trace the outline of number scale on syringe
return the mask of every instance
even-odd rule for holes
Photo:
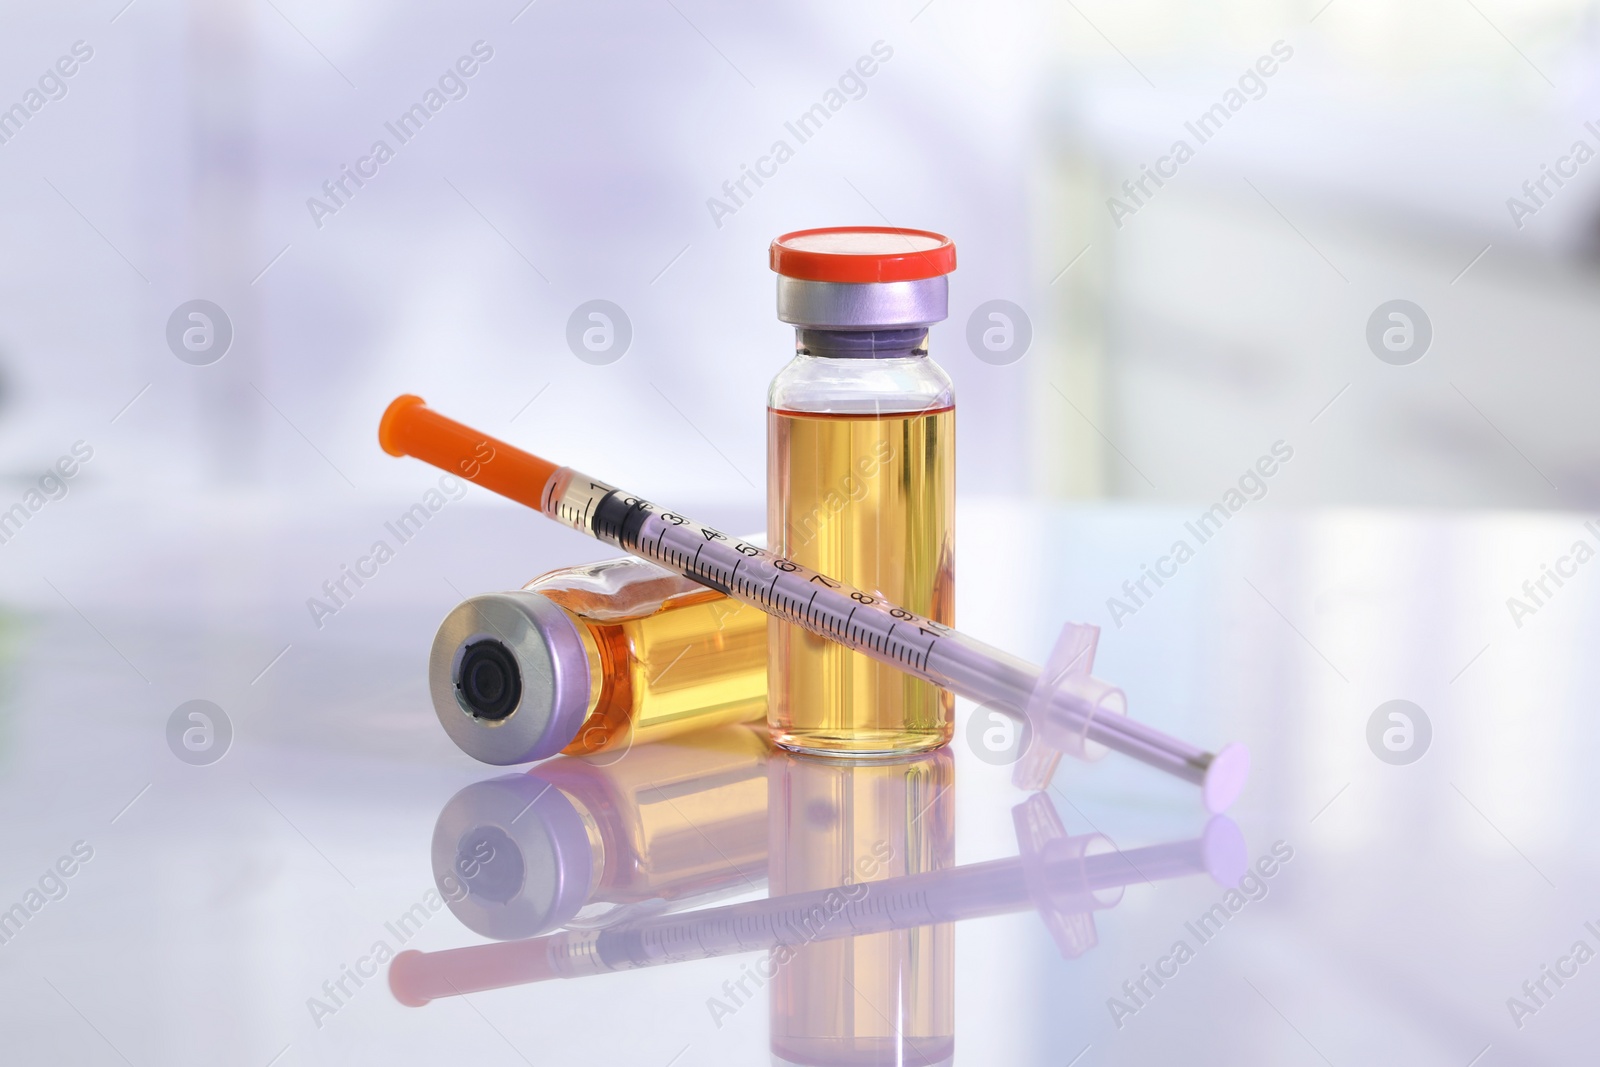
[[[651,560],[775,616],[971,699],[1016,713],[1027,706],[1041,674],[1034,665],[776,555],[644,501],[565,467],[547,486],[543,511],[568,526]],[[1097,714],[1098,706],[1064,685],[1051,694],[1051,707],[1085,738],[1202,785],[1213,756],[1120,715]]]

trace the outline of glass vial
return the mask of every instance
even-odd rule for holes
[[[459,747],[481,761],[499,765],[528,763],[561,753],[576,755],[620,749],[697,730],[762,717],[766,695],[766,617],[762,612],[638,558],[627,557],[549,572],[518,591],[473,596],[453,609],[437,631],[430,658],[430,692],[440,722]]]
[[[950,379],[927,354],[928,326],[947,317],[948,273],[955,268],[954,247],[946,237],[922,231],[851,227],[790,233],[772,243],[771,259],[778,278],[778,318],[796,326],[796,356],[773,380],[768,397],[768,536],[772,547],[785,557],[939,622],[953,625],[954,399]],[[868,757],[916,752],[944,745],[952,734],[953,696],[932,685],[776,619],[769,623],[769,721],[775,744],[805,753]]]
[[[773,1064],[925,1067],[952,1062],[954,1017],[954,924],[944,923],[804,944],[792,949],[775,949],[768,964]],[[775,896],[951,869],[954,864],[954,761],[948,750],[894,760],[868,761],[805,758],[778,752],[769,761],[769,893]]]

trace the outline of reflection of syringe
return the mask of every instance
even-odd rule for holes
[[[1091,912],[1117,904],[1124,886],[1206,872],[1225,886],[1235,884],[1247,861],[1241,833],[1227,817],[1213,817],[1200,838],[1126,851],[1089,853],[1090,848],[1110,846],[1103,836],[1067,837],[1046,796],[1036,795],[1014,811],[1024,853],[1018,857],[649,919],[603,930],[569,931],[546,937],[481,945],[432,953],[402,952],[391,964],[390,985],[400,1002],[417,1007],[435,998],[559,978],[568,978],[785,947],[1038,908],[1064,955],[1075,956],[1095,943]]]
[[[1021,715],[1043,688],[1038,728],[1052,749],[1072,749],[1074,741],[1087,740],[1128,755],[1200,786],[1208,811],[1225,811],[1242,789],[1249,771],[1248,750],[1235,742],[1212,754],[1125,717],[1126,701],[1121,690],[1085,673],[1067,672],[1040,685],[1039,667],[765,550],[647,502],[579,472],[522,451],[431,411],[418,396],[401,396],[391,403],[380,423],[379,442],[392,456],[412,455],[525,504],[574,529],[624,549],[794,625],[967,698]]]

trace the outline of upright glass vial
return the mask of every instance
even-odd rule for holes
[[[789,559],[940,622],[953,625],[954,399],[950,379],[927,354],[928,327],[947,316],[948,275],[955,267],[955,248],[948,238],[926,231],[843,226],[785,234],[771,245],[771,267],[778,275],[778,318],[796,326],[796,357],[773,379],[768,398],[768,535],[771,546]],[[800,752],[869,757],[921,751],[946,744],[952,732],[953,695],[775,618],[769,621],[768,717],[775,744]]]
[[[437,715],[449,736],[467,753],[489,764],[506,765],[534,762],[557,754],[584,755],[762,717],[766,693],[766,616],[758,610],[634,556],[552,571],[516,591],[476,595],[456,606],[439,626],[430,655],[430,691]]]

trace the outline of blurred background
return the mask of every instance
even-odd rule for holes
[[[961,397],[963,493],[1211,501],[1277,439],[1304,449],[1273,497],[1290,503],[1572,508],[1594,503],[1599,438],[1583,412],[1600,370],[1583,357],[1594,328],[1596,166],[1524,193],[1581,140],[1600,150],[1596,5],[1575,0],[1008,4],[917,3],[805,5],[479,3],[457,5],[137,0],[8,10],[0,50],[8,106],[81,41],[92,56],[0,144],[1,462],[21,484],[79,438],[105,446],[73,490],[182,507],[414,497],[425,472],[382,456],[372,442],[377,415],[396,392],[417,391],[442,410],[664,498],[760,506],[764,387],[793,344],[775,315],[765,247],[781,231],[820,225],[885,222],[948,232],[960,249],[949,320],[932,340]],[[234,330],[225,358],[200,368],[175,360],[164,331],[178,305],[199,297],[221,306]],[[1382,364],[1365,341],[1368,316],[1390,299],[1412,300],[1429,318],[1432,345],[1414,366]],[[632,331],[622,356],[597,367],[573,357],[567,320],[594,298],[620,306]],[[972,351],[968,321],[993,299],[1019,307],[1032,340],[997,366]],[[403,143],[388,128],[431,90],[444,105]],[[1232,91],[1240,106],[1194,136],[1189,125]],[[486,55],[472,76],[439,83],[475,46]],[[1177,175],[1127,194],[1122,184],[1159,165]],[[1184,139],[1193,158],[1158,165]],[[394,158],[361,165],[381,139]],[[790,132],[815,104],[827,118]],[[357,187],[341,168],[376,170]]]

